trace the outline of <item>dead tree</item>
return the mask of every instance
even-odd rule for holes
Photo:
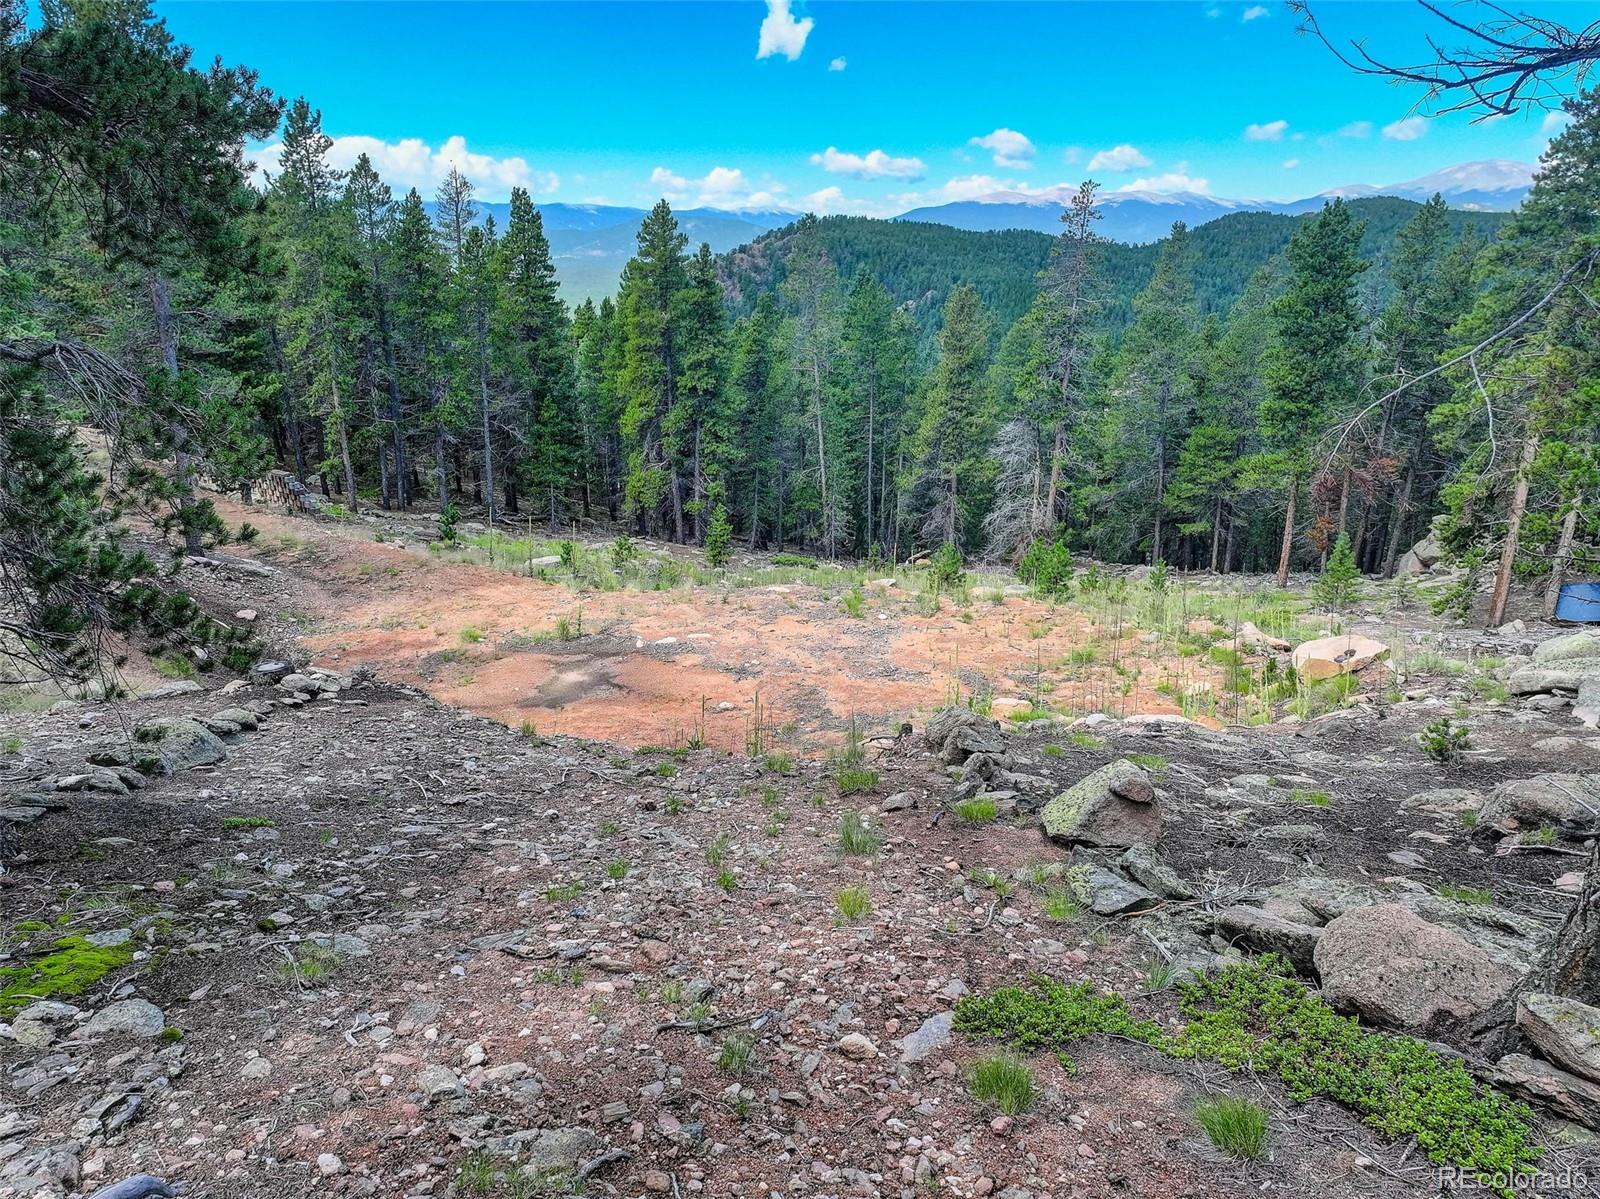
[[[1386,60],[1369,51],[1364,41],[1353,37],[1344,45],[1324,33],[1307,0],[1290,0],[1290,8],[1300,16],[1300,32],[1320,40],[1338,59],[1355,72],[1422,87],[1421,104],[1434,113],[1475,112],[1475,123],[1529,108],[1557,108],[1566,96],[1582,92],[1591,68],[1600,55],[1600,22],[1573,29],[1560,22],[1510,10],[1485,0],[1475,6],[1484,18],[1476,23],[1459,18],[1431,0],[1417,2],[1441,23],[1441,35],[1427,37],[1428,56],[1409,63]],[[1443,38],[1457,39],[1448,46]]]

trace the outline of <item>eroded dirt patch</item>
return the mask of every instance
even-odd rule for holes
[[[936,616],[919,614],[916,595],[901,587],[868,587],[860,618],[845,614],[836,593],[806,584],[731,589],[589,592],[377,541],[368,526],[281,516],[222,503],[231,521],[249,520],[263,530],[253,554],[286,568],[283,580],[304,620],[294,631],[319,662],[347,670],[365,664],[390,679],[417,685],[447,703],[512,724],[533,723],[539,731],[596,738],[631,746],[683,744],[692,739],[730,751],[745,749],[759,720],[764,742],[805,753],[832,746],[853,718],[876,730],[974,693],[1034,698],[1060,711],[1108,711],[1117,715],[1178,712],[1170,693],[1192,684],[1220,685],[1221,673],[1202,659],[1178,659],[1139,639],[1136,627],[1098,628],[1083,612],[1016,595],[959,609],[947,599]],[[1072,661],[1072,653],[1094,644],[1097,661]]]

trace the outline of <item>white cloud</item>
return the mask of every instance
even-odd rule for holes
[[[1571,115],[1564,111],[1558,110],[1546,113],[1541,122],[1540,132],[1543,137],[1554,137],[1563,131],[1572,121]]]
[[[1253,123],[1246,126],[1244,132],[1245,139],[1249,141],[1267,141],[1274,142],[1281,141],[1288,129],[1288,122],[1282,119],[1261,123]]]
[[[1426,134],[1428,127],[1427,119],[1420,114],[1395,121],[1383,127],[1382,134],[1385,139],[1407,142],[1417,140]]]
[[[810,155],[810,163],[832,174],[842,174],[861,179],[890,178],[921,179],[927,167],[921,159],[913,156],[898,157],[890,155],[880,149],[873,149],[865,155],[843,152],[830,145],[825,152]]]
[[[791,61],[799,58],[814,24],[813,18],[795,19],[790,10],[790,0],[767,0],[767,14],[760,27],[756,58],[761,59],[781,54]]]
[[[1093,155],[1086,166],[1089,171],[1107,170],[1112,171],[1122,171],[1152,166],[1152,161],[1133,145],[1124,143],[1107,150],[1100,151]]]
[[[827,69],[831,72],[841,72],[847,69],[847,59],[842,56],[832,58]]]
[[[1246,8],[1242,14],[1241,19],[1244,22],[1249,22],[1269,15],[1270,11],[1266,6],[1257,4]]]
[[[1162,193],[1187,192],[1203,195],[1209,194],[1210,188],[1209,181],[1202,177],[1194,177],[1187,174],[1180,164],[1180,170],[1151,177],[1137,179],[1115,190],[1119,192],[1145,191]]]
[[[1283,169],[1290,170],[1297,168],[1300,164],[1300,159],[1296,158],[1290,158],[1285,160],[1282,164]]]
[[[1346,124],[1337,131],[1338,136],[1348,138],[1364,139],[1370,137],[1373,130],[1372,122],[1364,120],[1358,120]]]
[[[1013,169],[1028,169],[1032,167],[1036,149],[1030,139],[1020,132],[1001,127],[986,136],[969,138],[969,144],[990,150],[995,166]]]
[[[331,166],[347,171],[364,152],[369,157],[375,170],[397,194],[414,188],[430,199],[453,165],[472,182],[480,200],[505,201],[513,187],[524,187],[536,196],[553,194],[559,187],[560,177],[552,172],[536,170],[521,156],[502,157],[471,151],[462,135],[451,136],[436,149],[420,138],[406,138],[393,143],[361,134],[333,138],[326,157]],[[275,141],[254,152],[258,173],[276,174],[283,144]]]
[[[659,165],[651,173],[649,181],[670,203],[681,206],[708,207],[730,210],[770,209],[784,206],[780,196],[784,189],[777,185],[756,185],[745,177],[742,170],[718,165],[701,178],[687,178]]]

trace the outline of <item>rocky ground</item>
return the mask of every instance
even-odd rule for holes
[[[518,731],[343,666],[248,682],[210,673],[199,690],[3,715],[0,816],[18,835],[1,884],[0,1195],[84,1195],[142,1173],[202,1196],[649,1194],[1053,1197],[1437,1194],[1436,1167],[1329,1102],[1292,1103],[1279,1086],[1106,1037],[1079,1046],[1075,1072],[1035,1054],[1036,1103],[1013,1118],[974,1100],[967,1071],[986,1049],[950,1029],[960,997],[1042,974],[1116,990],[1170,1028],[1179,1021],[1172,981],[1261,949],[1288,955],[1345,1009],[1429,1037],[1453,1039],[1518,979],[1570,906],[1599,808],[1600,737],[1570,715],[1585,659],[1518,661],[1537,639],[1509,630],[1502,650],[1517,698],[1485,698],[1446,678],[1394,704],[1358,704],[1309,721],[1218,732],[1168,717],[1002,727],[971,712],[872,731],[861,764],[753,759],[714,748],[655,753]],[[1600,1090],[1581,1076],[1594,1046],[1540,1034],[1502,1076],[1595,1124]],[[1272,1112],[1267,1158],[1244,1164],[1218,1154],[1195,1122],[1196,1100],[1224,1092],[1254,1095]],[[263,627],[280,628],[281,579],[193,571],[197,591],[220,612],[251,604]],[[1547,1169],[1600,1165],[1592,1135],[1549,1110],[1539,1118]],[[1445,765],[1420,754],[1414,738],[1443,712],[1466,712],[1471,748]],[[862,889],[868,911],[843,914],[841,891]],[[117,1197],[164,1193],[152,1182]]]

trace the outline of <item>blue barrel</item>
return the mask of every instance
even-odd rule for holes
[[[1586,623],[1600,623],[1600,582],[1583,582],[1579,583],[1566,583],[1562,585],[1554,617],[1559,620]]]

